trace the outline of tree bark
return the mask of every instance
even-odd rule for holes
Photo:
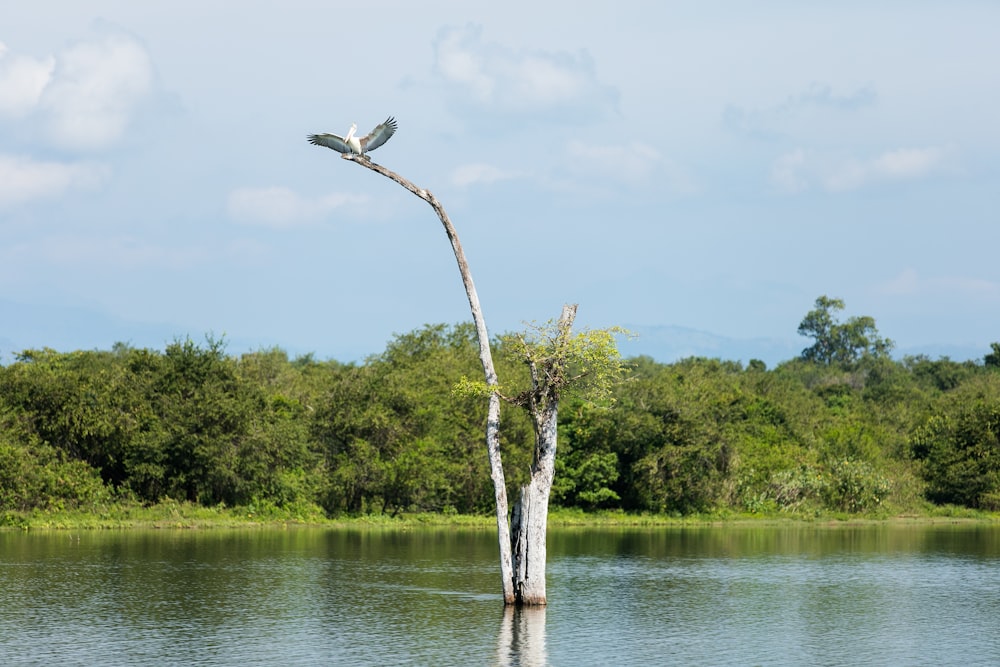
[[[538,369],[533,362],[529,364],[533,388],[527,399],[527,406],[535,431],[536,444],[529,483],[523,486],[512,514],[512,546],[515,604],[527,606],[547,605],[546,586],[546,537],[548,505],[554,476],[554,466],[557,447],[557,425],[559,394],[559,386],[550,382],[550,368]],[[575,305],[564,305],[558,325],[558,337],[563,340],[569,337],[577,309]]]
[[[469,302],[477,334],[480,357],[487,387],[491,390],[489,395],[486,431],[487,451],[490,464],[491,477],[494,486],[503,596],[507,606],[516,602],[512,562],[510,529],[508,522],[508,502],[499,442],[500,410],[500,399],[497,376],[493,362],[486,325],[472,276],[456,231],[441,203],[428,191],[418,187],[408,180],[362,156],[343,153],[342,158],[370,169],[392,180],[429,204],[440,219],[452,246]],[[544,527],[543,523],[542,554],[543,604],[544,600]],[[545,506],[547,509],[547,497],[551,482],[551,478],[546,493]],[[555,443],[553,438],[553,457]]]

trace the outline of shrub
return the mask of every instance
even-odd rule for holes
[[[848,459],[835,462],[829,469],[829,482],[822,491],[827,508],[855,513],[872,511],[881,506],[891,490],[889,480],[868,462]]]

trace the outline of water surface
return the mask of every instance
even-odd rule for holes
[[[1000,527],[977,524],[913,526],[765,526],[549,531],[548,608],[511,614],[502,606],[494,533],[470,530],[388,530],[264,529],[254,530],[0,533],[0,665],[584,665],[623,664],[696,665],[1000,665]]]

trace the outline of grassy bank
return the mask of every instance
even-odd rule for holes
[[[80,510],[60,510],[0,513],[0,529],[16,530],[63,529],[217,529],[277,526],[359,527],[400,529],[426,527],[495,528],[493,515],[470,515],[447,513],[403,513],[393,516],[385,514],[327,517],[319,507],[309,505],[287,508],[268,506],[228,507],[224,506],[206,507],[195,504],[170,501],[149,506],[139,504],[117,505]],[[792,513],[785,512],[762,514],[719,512],[683,516],[615,511],[590,513],[575,509],[552,509],[548,524],[553,527],[639,527],[804,522],[820,523],[974,521],[1000,523],[1000,513],[989,513],[952,506],[928,506],[921,511],[902,514]]]

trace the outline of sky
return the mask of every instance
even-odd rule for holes
[[[664,362],[691,355],[781,362],[810,344],[796,329],[821,294],[845,300],[843,317],[870,315],[898,353],[980,359],[1000,337],[1000,39],[1000,4],[986,1],[688,2],[619,0],[613,3],[429,0],[422,2],[46,0],[0,2],[0,360],[26,348],[109,349],[116,341],[160,350],[175,339],[224,338],[231,354],[276,346],[291,353],[352,362],[382,351],[393,336],[430,324],[470,321],[469,307],[447,238],[431,208],[396,184],[305,140],[311,132],[345,133],[354,121],[362,134],[392,115],[400,128],[371,158],[432,192],[444,205],[461,237],[492,334],[558,317],[563,302],[579,303],[579,327],[624,326],[640,335],[620,345],[623,355],[650,354]]]

